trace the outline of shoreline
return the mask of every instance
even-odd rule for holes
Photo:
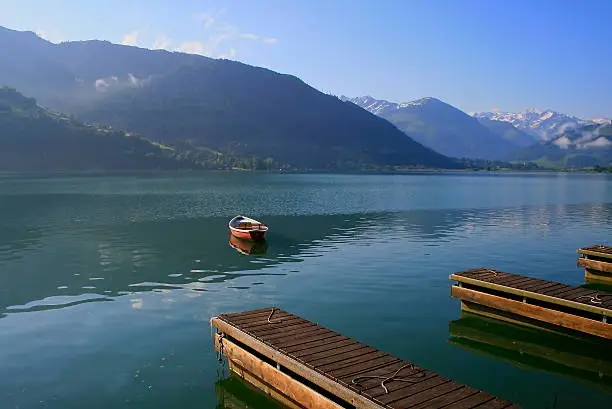
[[[507,169],[488,170],[482,169],[409,169],[393,171],[375,171],[327,170],[261,170],[239,169],[151,169],[129,170],[64,170],[42,171],[0,171],[0,177],[27,177],[50,176],[117,176],[126,175],[185,174],[236,173],[261,174],[292,174],[347,175],[386,175],[390,176],[397,175],[439,174],[561,174],[606,175],[612,175],[612,172],[599,171],[588,169],[569,170],[565,169],[531,169],[527,170]]]

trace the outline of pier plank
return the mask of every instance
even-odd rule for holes
[[[308,363],[312,365],[322,366],[346,360],[352,358],[357,357],[361,357],[369,353],[376,352],[377,350],[371,347],[360,344],[358,348],[351,346],[348,350],[340,351],[326,351],[325,355],[318,354],[315,358],[309,357],[302,358],[303,361]]]
[[[451,292],[452,296],[460,299],[465,302],[469,302],[485,306],[495,310],[513,314],[573,330],[578,331],[612,340],[612,328],[610,324],[552,309],[550,309],[490,294],[476,290],[452,286]]]
[[[470,396],[458,401],[453,402],[452,406],[446,406],[450,409],[458,409],[473,408],[476,404],[478,409],[483,409],[489,406],[485,406],[494,400],[496,400],[489,395],[480,391]]]
[[[574,287],[565,284],[559,283],[555,283],[555,285],[554,286],[539,290],[538,292],[545,295],[554,296],[555,294],[564,292]]]
[[[414,382],[391,381],[386,383],[387,391],[382,388],[380,379],[378,379],[375,386],[363,391],[363,393],[376,399],[383,397],[389,401],[393,401],[394,399],[409,396],[409,391],[419,391],[431,388],[433,384],[441,384],[448,380],[432,372],[426,372],[424,377],[415,378]]]
[[[601,258],[606,259],[612,259],[612,246],[602,245],[593,245],[584,247],[577,250],[577,253],[582,254],[588,256],[592,256]]]
[[[390,393],[380,394],[374,399],[384,405],[387,405],[396,408],[395,402],[397,402],[427,390],[436,389],[449,382],[449,380],[437,375],[435,375],[424,381],[416,384],[407,386],[396,390]]]
[[[338,334],[333,337],[329,338],[321,339],[317,339],[313,341],[308,343],[290,347],[280,348],[279,349],[291,356],[301,357],[301,356],[310,354],[314,351],[318,352],[322,350],[332,349],[340,344],[348,342],[355,343],[357,342],[348,337]]]
[[[343,373],[350,374],[354,370],[360,371],[359,365],[370,365],[370,362],[377,359],[390,355],[379,350],[373,349],[361,356],[355,356],[346,359],[339,362],[334,362],[317,366],[322,370],[328,373],[332,374],[340,372],[339,377]],[[342,370],[347,369],[345,368],[349,368],[348,372]]]
[[[516,275],[516,280],[506,279],[496,281],[496,275],[487,272],[500,273],[495,270],[488,269],[484,271],[466,271],[454,273],[450,276],[451,280],[472,286],[506,293],[558,305],[605,316],[612,317],[612,310],[608,306],[612,299],[612,293],[571,286],[564,287],[561,283],[550,282],[553,286],[540,288],[530,284],[548,281],[521,276]],[[594,301],[590,298],[597,294],[599,298]],[[545,291],[549,288],[556,288],[556,291]],[[504,273],[504,277],[512,274]]]
[[[252,332],[258,336],[258,337],[262,337],[268,335],[272,335],[281,333],[285,333],[294,332],[299,330],[318,326],[316,324],[308,322],[292,322],[285,325],[281,328],[273,328],[265,327],[253,330]]]
[[[254,360],[249,361],[251,370],[280,379],[286,385],[289,381],[285,378],[293,373],[322,389],[323,395],[303,398],[311,406],[315,400],[329,402],[341,399],[349,406],[367,409],[440,408],[444,407],[475,408],[484,408],[483,404],[490,402],[500,402],[507,406],[512,404],[465,385],[460,384],[397,357],[281,310],[276,310],[271,320],[283,317],[283,323],[271,323],[267,321],[272,309],[260,309],[245,313],[223,314],[211,319],[211,324],[235,346],[234,350],[246,353],[247,349],[239,349],[244,345],[287,369],[280,372],[271,364],[261,361],[259,366],[254,366]],[[269,389],[271,385],[249,372],[244,379]],[[241,371],[240,360],[233,362],[229,356],[235,371]],[[297,388],[300,397],[309,388]],[[383,378],[385,382],[386,391],[381,385]]]
[[[314,340],[331,338],[335,336],[336,334],[326,329],[318,327],[315,331],[307,333],[301,336],[292,336],[285,338],[270,341],[269,344],[277,346],[279,348],[294,346],[295,345],[306,344]]]
[[[402,361],[379,369],[370,371],[362,378],[358,375],[341,378],[340,381],[350,383],[355,388],[365,394],[374,398],[427,380],[433,377],[440,376],[432,372],[416,367],[408,372],[404,371],[400,372],[399,379],[391,379],[385,383],[386,391],[381,384],[382,380],[391,376],[400,368],[406,364]],[[376,376],[376,378],[367,378],[367,376],[373,377]]]
[[[595,245],[576,250],[580,255],[577,261],[577,265],[584,268],[586,282],[595,282],[608,285],[612,285],[612,246]]]
[[[315,361],[318,359],[331,356],[335,356],[332,354],[341,354],[349,351],[358,350],[364,347],[364,345],[354,341],[348,340],[349,341],[340,342],[335,344],[329,345],[325,345],[314,350],[310,350],[302,351],[302,354],[290,354],[295,357],[298,357],[304,361],[308,362]]]
[[[286,331],[280,331],[276,333],[268,333],[264,335],[256,335],[261,339],[265,341],[270,341],[277,340],[281,341],[287,339],[292,339],[300,337],[304,337],[313,333],[319,333],[323,330],[319,326],[315,325],[308,325],[310,326],[296,327],[289,327],[290,329]]]
[[[429,401],[433,400],[441,395],[444,395],[465,387],[453,381],[449,381],[436,388],[432,388],[409,397],[404,398],[392,404],[394,409],[409,409]]]
[[[582,258],[578,258],[578,265],[585,268],[594,270],[606,273],[612,273],[612,260],[605,262],[601,261]]]
[[[439,409],[450,406],[454,408],[457,406],[455,404],[467,398],[477,395],[479,391],[475,389],[468,387],[462,386],[459,388],[452,392],[442,395],[430,400],[412,407],[412,409]],[[486,398],[491,399],[491,396]]]

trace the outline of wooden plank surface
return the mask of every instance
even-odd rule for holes
[[[452,274],[450,278],[458,282],[490,289],[555,304],[605,316],[612,317],[612,293],[571,286],[567,286],[560,283],[517,275],[490,269],[482,268]]]
[[[278,370],[278,369],[258,359],[240,347],[228,340],[224,340],[223,350],[230,363],[230,369],[239,376],[258,387],[262,388],[265,392],[281,402],[285,405],[297,409],[303,408],[310,409],[343,409],[341,406]],[[220,336],[216,335],[215,343],[218,350]],[[258,379],[266,379],[266,384],[258,382]],[[268,385],[275,387],[270,389]]]
[[[456,286],[452,286],[451,295],[456,298],[495,309],[495,310],[507,312],[529,318],[566,328],[578,331],[612,340],[612,326],[611,324],[593,320],[546,308],[485,293],[479,291]]]
[[[578,258],[578,266],[585,268],[590,269],[612,274],[612,259],[610,262],[606,262],[594,260],[583,258]]]
[[[593,245],[584,247],[577,250],[577,253],[589,256],[601,257],[602,258],[612,259],[612,246],[602,245]]]
[[[510,403],[468,386],[460,384],[406,361],[289,313],[278,309],[270,316],[272,308],[231,314],[222,314],[212,319],[211,324],[222,332],[262,354],[350,404],[360,408],[386,408],[390,409],[436,407],[484,408],[488,402],[499,402],[497,408],[511,407]],[[380,382],[386,378],[391,378],[386,380],[383,387]]]

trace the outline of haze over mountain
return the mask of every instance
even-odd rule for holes
[[[514,160],[534,161],[544,166],[566,168],[575,167],[612,166],[612,123],[584,125],[574,129],[568,129],[548,141],[544,141],[516,152],[507,159]]]
[[[118,45],[100,41],[84,41],[53,44],[29,32],[19,32],[2,28],[0,32],[0,50],[11,57],[0,59],[0,83],[15,87],[26,95],[35,97],[45,106],[75,115],[79,118],[143,134],[146,138],[201,149],[211,149],[226,155],[256,156],[294,167],[330,169],[396,166],[403,167],[457,167],[455,162],[414,141],[388,122],[351,104],[320,92],[294,77],[228,60],[217,60],[201,56]]]
[[[85,125],[67,116],[52,112],[38,106],[35,99],[26,97],[13,89],[0,86],[0,170],[7,171],[104,170],[165,169],[200,168],[195,162],[177,159],[173,152],[160,147],[140,138],[106,128]]]
[[[471,117],[462,111],[450,105],[435,98],[428,97],[405,103],[395,103],[383,100],[377,100],[370,96],[352,98],[341,96],[342,100],[349,101],[379,116],[388,120],[404,132],[423,144],[443,154],[450,156],[477,159],[497,159],[506,156],[520,146],[512,138],[506,139],[503,133],[497,133],[484,126],[476,119]]]
[[[489,119],[487,118],[478,118],[479,122],[493,132],[510,142],[520,147],[526,147],[536,143],[536,138],[532,135],[520,130],[509,122]]]
[[[541,111],[536,109],[529,109],[518,113],[502,112],[489,112],[471,113],[469,114],[479,119],[486,119],[506,122],[510,123],[520,130],[528,133],[540,140],[549,140],[567,130],[576,128],[593,122],[550,110]]]

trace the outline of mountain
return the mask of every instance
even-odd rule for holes
[[[530,109],[519,113],[499,112],[491,112],[471,113],[472,116],[479,119],[486,119],[506,122],[510,123],[518,129],[534,136],[539,140],[549,140],[569,129],[577,128],[584,125],[587,125],[592,122],[550,110],[541,111],[534,109]]]
[[[195,144],[225,151],[237,151],[247,155],[266,156],[299,167],[330,168],[357,167],[369,164],[400,166],[419,166],[446,167],[453,166],[449,159],[413,141],[388,122],[334,97],[321,93],[295,77],[227,60],[215,60],[208,64],[184,67],[143,87],[122,91],[76,112],[83,118],[137,131],[161,141],[190,140]]]
[[[12,57],[0,59],[0,85],[8,85],[17,89],[24,94],[36,97],[39,103],[58,111],[69,111],[83,103],[101,99],[115,91],[142,86],[155,77],[173,72],[181,67],[196,64],[204,64],[213,60],[202,56],[118,45],[99,40],[68,42],[55,44],[38,37],[35,33],[11,30],[0,26],[0,48],[4,54]]]
[[[509,122],[502,121],[485,118],[478,118],[479,122],[493,132],[508,141],[519,147],[526,147],[536,143],[535,137],[518,129]]]
[[[0,87],[0,170],[5,171],[91,170],[177,169],[200,167],[195,163],[175,158],[171,152],[140,138],[107,128],[88,126],[76,121],[70,117],[52,112],[38,106],[35,99],[26,97],[12,88]]]
[[[351,104],[320,92],[295,77],[229,60],[219,60],[193,55],[118,45],[99,41],[87,41],[52,44],[31,33],[1,29],[0,46],[10,58],[0,59],[0,84],[19,86],[51,108],[69,113],[84,121],[104,124],[142,134],[148,139],[194,149],[211,150],[224,155],[250,156],[295,167],[327,169],[381,167],[428,167],[451,168],[458,166],[456,162],[414,141],[388,122]]]
[[[612,123],[608,122],[607,124],[595,124],[585,125],[575,129],[569,129],[550,140],[523,149],[512,155],[509,159],[516,161],[532,161],[545,166],[565,168],[573,168],[600,166],[612,166]]]
[[[475,159],[498,159],[517,149],[517,145],[504,139],[484,126],[477,120],[458,109],[435,98],[424,98],[414,101],[400,104],[382,100],[375,99],[369,96],[350,98],[342,96],[342,100],[349,101],[389,121],[419,142],[447,156],[460,157]]]

